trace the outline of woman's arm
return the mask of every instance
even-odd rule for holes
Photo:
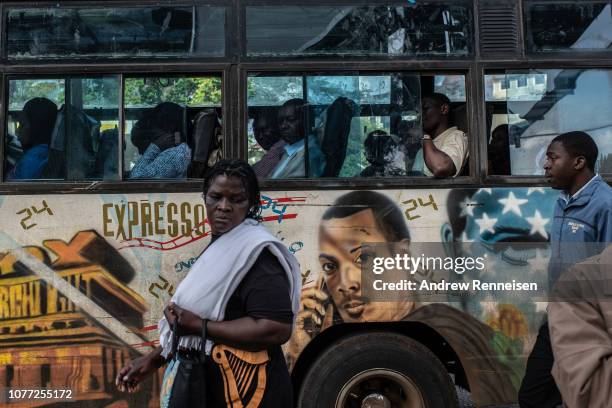
[[[141,381],[150,374],[163,365],[167,361],[161,356],[162,348],[163,347],[159,346],[148,354],[135,359],[126,364],[119,372],[116,378],[116,386],[121,391],[133,392],[137,385]]]
[[[289,340],[292,330],[292,325],[288,323],[283,323],[267,319],[258,319],[248,316],[233,320],[217,322],[207,320],[207,337],[216,342],[251,351],[263,349],[275,345],[280,345]],[[203,320],[196,315],[171,303],[164,312],[171,327],[174,323],[174,319],[178,318],[178,323],[184,334],[201,335]]]
[[[261,253],[232,296],[234,303],[226,312],[225,321],[211,321],[207,323],[207,337],[216,342],[245,350],[254,351],[261,350],[271,346],[284,344],[290,338],[292,331],[293,314],[291,300],[289,280],[285,271],[276,257],[266,248]],[[177,317],[184,334],[202,334],[202,319],[197,315],[172,304],[165,309],[166,318],[171,327]]]

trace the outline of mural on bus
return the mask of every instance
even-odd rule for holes
[[[93,402],[101,406],[158,406],[160,375],[141,385],[139,393],[129,395],[118,392],[113,384],[117,372],[126,361],[146,352],[157,344],[157,323],[166,302],[210,239],[205,210],[199,194],[165,194],[99,195],[0,196],[0,387],[72,389],[76,400]],[[359,254],[362,243],[397,242],[442,242],[449,252],[464,251],[468,242],[547,242],[555,191],[541,188],[502,188],[471,190],[409,190],[266,193],[262,198],[263,224],[295,254],[301,264],[303,280],[302,303],[293,338],[283,347],[291,367],[311,340],[321,332],[337,324],[388,321],[417,321],[430,325],[448,341],[462,361],[470,386],[472,398],[478,405],[514,401],[526,360],[545,310],[545,302],[506,302],[485,293],[471,293],[457,302],[429,302],[404,299],[392,302],[374,301],[362,296],[359,263],[345,254]],[[545,249],[526,254],[508,251],[492,255],[499,262],[513,262],[526,268],[548,263]],[[36,269],[19,262],[16,248],[22,248],[39,262]]]

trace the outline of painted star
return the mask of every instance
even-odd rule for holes
[[[472,217],[475,215],[473,213],[474,209],[474,205],[479,203],[472,202],[467,196],[460,204],[461,212],[460,217],[464,217],[468,215]]]
[[[542,217],[538,209],[536,209],[533,217],[525,217],[531,226],[530,235],[537,233],[543,237],[547,239],[548,238],[548,234],[544,226],[551,220]]]
[[[528,202],[528,199],[517,199],[514,192],[510,191],[506,199],[499,199],[498,202],[504,205],[503,209],[502,214],[506,214],[506,213],[511,211],[519,216],[523,216],[521,211],[520,206]]]
[[[492,189],[490,188],[482,188],[478,190],[476,194],[478,194],[482,192],[485,192],[489,194],[492,194]]]
[[[543,256],[541,251],[537,248],[535,257],[528,260],[528,262],[531,267],[531,271],[533,272],[542,271],[546,271],[548,262],[547,263],[547,258]]]
[[[486,213],[482,213],[482,218],[474,220],[478,225],[480,229],[480,234],[481,234],[485,231],[490,231],[491,233],[495,233],[495,231],[494,226],[498,219],[496,218],[489,218]]]
[[[545,194],[545,191],[543,187],[531,187],[533,188],[528,188],[527,194],[525,195],[529,196],[529,195],[534,192],[538,192],[544,194]]]

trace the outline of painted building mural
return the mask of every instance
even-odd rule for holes
[[[2,196],[0,205],[0,388],[38,388],[71,389],[73,401],[80,401],[89,406],[158,406],[160,373],[141,386],[137,394],[118,393],[114,385],[115,375],[127,360],[149,351],[157,342],[157,322],[175,289],[209,241],[209,231],[200,194],[173,194]],[[436,242],[455,255],[467,250],[469,242],[482,244],[496,263],[513,263],[518,269],[546,268],[548,231],[556,192],[541,188],[505,188],[472,190],[420,190],[281,192],[267,193],[262,197],[264,225],[294,253],[301,265],[303,280],[302,305],[293,338],[283,347],[291,367],[298,363],[301,352],[316,335],[337,324],[385,321],[420,321],[436,329],[448,341],[462,361],[474,401],[480,405],[514,401],[526,361],[545,310],[545,303],[535,299],[508,301],[483,292],[471,293],[450,302],[432,302],[401,299],[393,302],[374,301],[362,295],[360,265],[365,243],[390,242]],[[534,250],[526,251],[509,248],[497,251],[497,242],[531,242]],[[10,402],[9,406],[41,406],[52,403],[31,400]]]

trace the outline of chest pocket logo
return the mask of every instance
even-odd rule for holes
[[[569,225],[573,234],[574,233],[575,234],[578,230],[582,228],[583,230],[585,229],[585,225],[584,224],[571,221],[569,221],[568,223],[568,227]]]

